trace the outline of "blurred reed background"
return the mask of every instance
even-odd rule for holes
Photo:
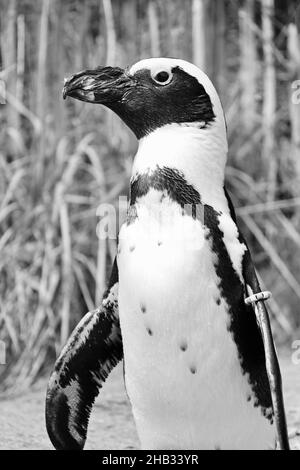
[[[299,336],[300,262],[300,105],[292,102],[293,82],[300,78],[300,9],[298,1],[261,0],[85,0],[0,0],[1,83],[6,83],[6,104],[0,105],[0,339],[6,343],[6,366],[0,366],[1,388],[18,390],[31,384],[46,371],[80,317],[99,303],[116,248],[115,240],[99,241],[96,235],[96,208],[102,201],[117,204],[119,194],[127,194],[131,163],[136,147],[135,139],[118,118],[104,108],[61,98],[64,77],[82,69],[103,64],[126,66],[149,56],[173,56],[192,61],[205,70],[215,83],[223,102],[227,119],[230,149],[227,183],[264,286],[273,292],[273,299],[268,303],[278,344],[284,344]]]

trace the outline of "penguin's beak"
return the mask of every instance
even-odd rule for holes
[[[121,101],[126,91],[128,91],[134,84],[132,78],[128,75],[124,69],[117,67],[112,67],[106,66],[104,67],[99,67],[93,70],[86,70],[78,73],[65,80],[63,91],[63,96],[64,100],[68,96],[86,102],[103,104],[109,107],[115,103]]]

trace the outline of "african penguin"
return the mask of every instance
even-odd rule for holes
[[[264,345],[252,304],[246,306],[247,286],[255,293],[260,290],[248,248],[237,225],[233,207],[224,186],[224,173],[228,150],[225,121],[220,99],[209,78],[194,65],[180,59],[154,58],[140,61],[126,70],[116,67],[102,67],[77,73],[65,83],[64,95],[88,102],[103,104],[118,114],[139,139],[139,145],[133,166],[127,219],[120,230],[118,252],[107,291],[99,308],[84,317],[73,333],[58,359],[48,387],[46,409],[47,430],[54,446],[59,449],[84,448],[89,416],[95,398],[111,370],[124,357],[125,381],[142,449],[267,449],[275,447],[274,411],[265,363]]]

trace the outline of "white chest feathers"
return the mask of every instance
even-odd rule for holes
[[[246,377],[242,375],[236,346],[228,329],[229,319],[226,302],[221,298],[218,286],[219,282],[214,266],[216,255],[212,252],[206,230],[201,223],[184,213],[179,206],[165,197],[161,205],[136,204],[136,219],[121,227],[118,259],[119,275],[119,309],[124,349],[126,386],[131,403],[142,447],[148,449],[268,448],[274,442],[274,429],[248,399],[252,392]],[[241,276],[241,257],[245,248],[237,240],[236,226],[227,214],[221,219],[220,226],[228,252],[232,254],[232,264]],[[153,191],[152,198],[163,195]]]

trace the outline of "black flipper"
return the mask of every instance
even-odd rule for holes
[[[289,444],[286,420],[282,390],[281,374],[276,351],[274,344],[270,322],[268,313],[263,300],[258,300],[252,306],[254,312],[261,332],[265,353],[265,357],[266,367],[270,388],[279,448],[282,450],[289,450]],[[242,268],[244,281],[248,291],[248,296],[261,292],[259,283],[251,257],[249,249],[241,232],[239,230],[239,239],[248,248],[244,255]],[[236,223],[236,217],[233,205],[227,191],[224,189],[230,211],[231,217]]]
[[[118,267],[115,259],[108,288],[103,298],[102,305],[96,310],[85,315],[74,330],[56,362],[54,370],[49,381],[46,399],[46,423],[48,434],[55,449],[74,450],[83,449],[85,443],[89,418],[93,403],[107,377],[111,371],[123,357],[122,341],[118,313]]]

